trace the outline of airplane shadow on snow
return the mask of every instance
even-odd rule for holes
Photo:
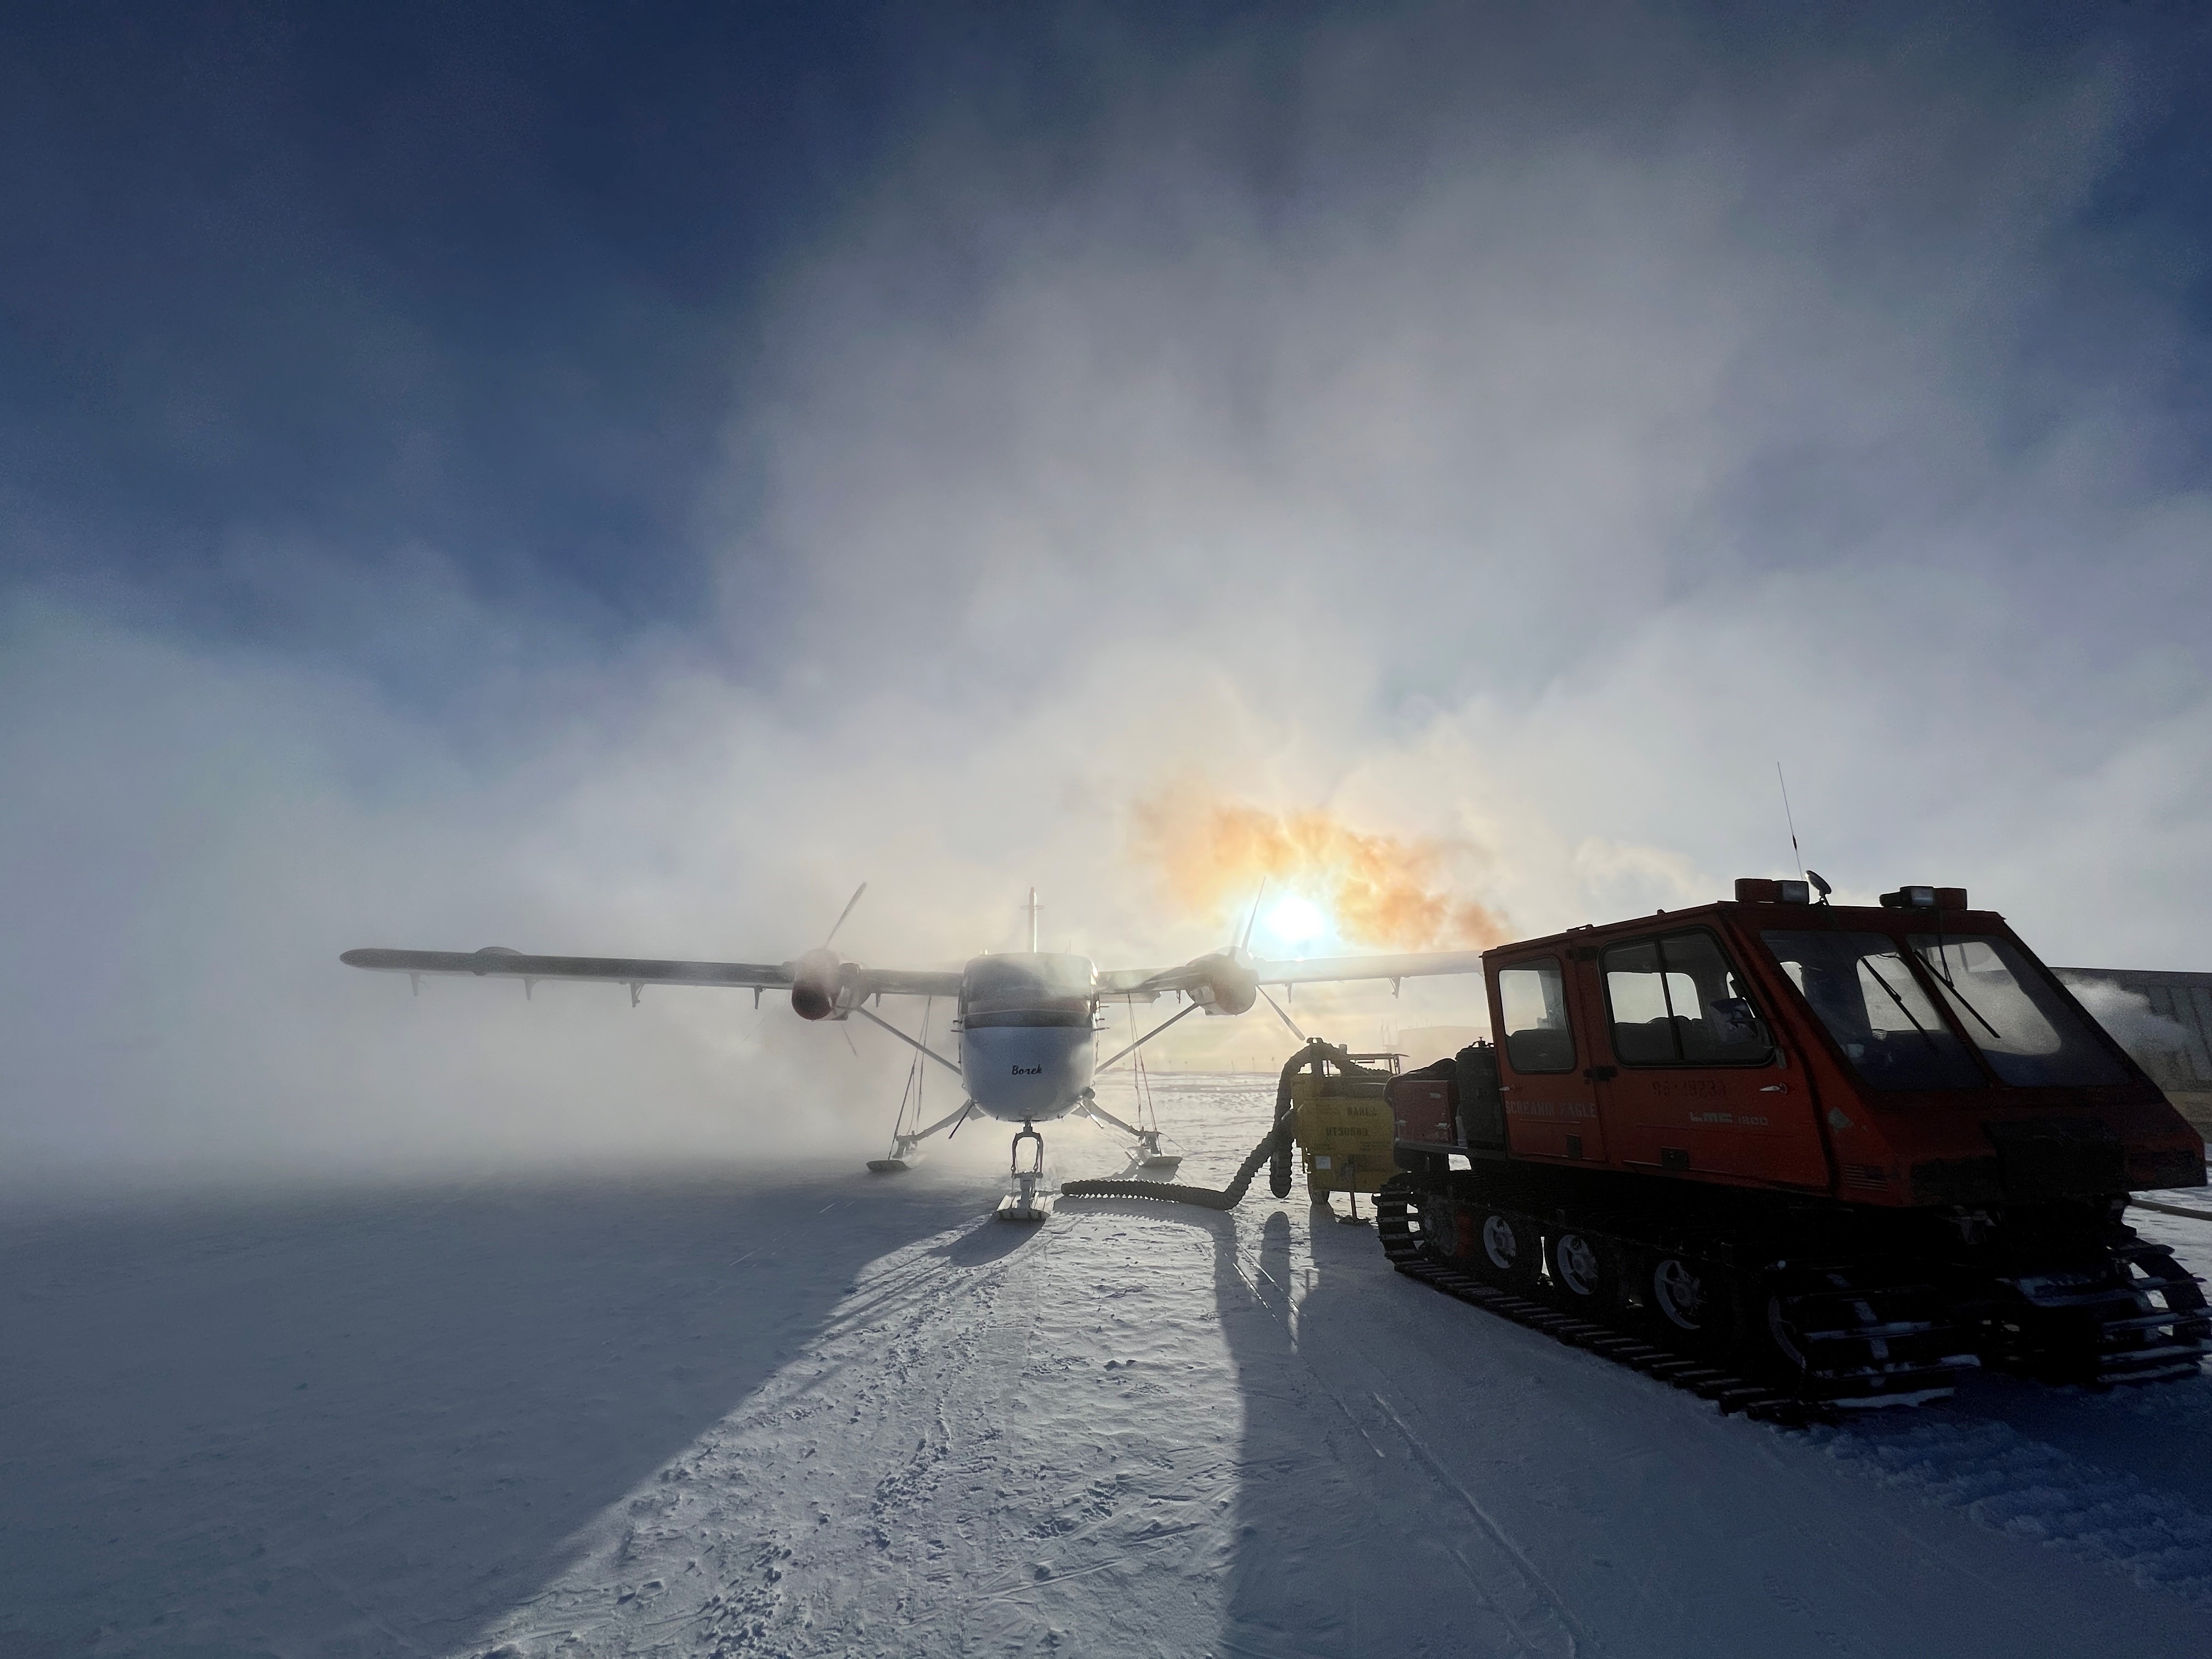
[[[1042,1234],[1034,1227],[996,1224],[988,1214],[954,1239],[933,1252],[952,1266],[969,1269],[986,1266],[1037,1243]]]
[[[550,1581],[582,1544],[574,1535],[743,1400],[820,1328],[866,1261],[975,1216],[975,1183],[868,1184],[864,1176],[663,1179],[362,1192],[312,1200],[206,1202],[10,1218],[0,1231],[0,1659],[44,1659],[103,1646],[171,1659],[263,1652],[368,1654],[455,1646]]]

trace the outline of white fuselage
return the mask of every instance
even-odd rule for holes
[[[1011,1122],[1042,1122],[1062,1117],[1081,1103],[1091,1089],[1096,1060],[1097,999],[1091,962],[1080,957],[1030,952],[977,957],[967,966],[961,1001],[961,1069],[967,1092],[980,1111]]]
[[[965,1088],[979,1109],[994,1117],[1012,1122],[1049,1121],[1061,1117],[1076,1106],[1091,1084],[1096,1055],[1094,1031],[1080,1028],[994,1028],[963,1032],[961,1061]]]

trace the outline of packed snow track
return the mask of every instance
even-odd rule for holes
[[[1134,1200],[1066,1200],[1036,1231],[991,1225],[993,1146],[890,1179],[839,1171],[325,1194],[292,1200],[15,1209],[5,1220],[0,1394],[0,1656],[786,1655],[1638,1656],[2202,1654],[2212,1643],[2212,1382],[2094,1395],[1975,1376],[1950,1403],[1805,1431],[1765,1426],[1443,1297],[1391,1271],[1372,1234],[1259,1195],[1232,1214]],[[1161,1115],[1189,1152],[1182,1180],[1221,1181],[1267,1121],[1273,1079],[1179,1079],[1161,1086]],[[2212,1219],[2145,1214],[2137,1223],[2203,1273],[2212,1267]],[[1087,1128],[1056,1141],[1057,1176],[1112,1173],[1114,1143]]]

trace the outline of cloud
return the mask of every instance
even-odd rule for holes
[[[2071,975],[2066,976],[2067,987],[2093,1017],[2163,1086],[2187,1087],[2192,1073],[2187,1057],[2197,1039],[2176,1020],[2153,1012],[2148,997],[2110,980]]]
[[[839,942],[865,961],[938,963],[1016,939],[1025,888],[1043,890],[1047,942],[1131,967],[1217,947],[1260,871],[1322,880],[1355,938],[1446,943],[1679,908],[1793,865],[1772,767],[1786,763],[1806,857],[1852,897],[1911,879],[1965,884],[2052,959],[2203,965],[2191,829],[2208,815],[2205,497],[2175,468],[2168,369],[2200,349],[2165,283],[2095,212],[2148,85],[2126,58],[2039,58],[1966,29],[1724,52],[1669,21],[1624,10],[1609,30],[1416,11],[1241,33],[1176,55],[1085,38],[1096,76],[1051,113],[968,98],[803,246],[731,331],[752,338],[720,477],[696,501],[690,532],[718,574],[707,614],[616,639],[477,598],[470,547],[398,547],[373,576],[240,520],[233,572],[293,628],[250,646],[165,617],[159,587],[11,611],[3,742],[17,801],[0,835],[18,937],[0,1016],[11,1158],[155,1169],[844,1151],[883,1127],[905,1063],[881,1035],[811,1029],[737,999],[434,987],[342,974],[336,951],[370,943],[781,957],[815,943],[858,879],[872,890]],[[1468,1024],[1468,988],[1408,986],[1402,1004],[1301,997],[1301,1017]]]
[[[0,698],[37,718],[9,722],[0,750],[21,806],[0,829],[17,947],[0,964],[9,1031],[0,1073],[0,1136],[10,1181],[264,1179],[289,1171],[468,1175],[491,1169],[845,1154],[885,1131],[904,1064],[881,1038],[854,1046],[744,997],[650,990],[635,1012],[618,987],[493,985],[362,975],[338,965],[337,951],[366,943],[665,950],[673,954],[782,957],[819,940],[843,898],[732,853],[734,837],[754,838],[724,779],[723,823],[653,823],[655,807],[687,805],[667,787],[639,796],[617,754],[639,736],[635,710],[604,707],[599,730],[574,726],[534,752],[489,763],[457,750],[354,684],[286,661],[198,653],[55,613],[14,615]],[[731,702],[715,708],[734,766],[773,746]],[[682,697],[665,686],[652,699],[657,719],[681,719]]]
[[[1132,815],[1141,856],[1158,862],[1176,898],[1195,913],[1212,912],[1249,899],[1263,884],[1326,901],[1325,918],[1334,938],[1358,945],[1402,950],[1481,947],[1504,940],[1504,925],[1483,904],[1449,891],[1444,865],[1454,853],[1471,851],[1431,842],[1407,842],[1392,835],[1361,831],[1321,810],[1271,810],[1207,799],[1201,791],[1187,788],[1134,804]]]

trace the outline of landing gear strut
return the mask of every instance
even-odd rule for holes
[[[954,1134],[975,1109],[973,1099],[964,1099],[959,1109],[925,1127],[921,1126],[926,1081],[925,1057],[957,1073],[957,1067],[926,1045],[934,998],[925,1002],[920,1039],[910,1036],[862,1006],[853,1010],[888,1030],[916,1051],[895,1118],[891,1147],[886,1157],[868,1160],[867,1168],[875,1174],[900,1174],[909,1170],[918,1146],[944,1130]],[[908,1129],[910,1107],[913,1127]]]
[[[1174,1174],[1182,1161],[1181,1154],[1164,1152],[1160,1146],[1162,1133],[1158,1128],[1146,1129],[1119,1119],[1099,1106],[1091,1091],[1085,1090],[1079,1109],[1095,1122],[1132,1136],[1136,1143],[1129,1152],[1134,1167],[1152,1173],[1150,1177],[1164,1179]]]
[[[920,1143],[941,1131],[950,1129],[956,1133],[959,1126],[974,1110],[973,1101],[964,1102],[959,1109],[925,1128],[911,1133],[895,1132],[891,1152],[887,1158],[868,1160],[867,1167],[871,1172],[880,1174],[903,1173],[910,1168],[915,1149]]]
[[[1038,1190],[1043,1178],[1043,1141],[1031,1122],[1026,1120],[1012,1139],[1009,1175],[1017,1190],[1001,1200],[994,1218],[1002,1222],[1032,1224],[1043,1222],[1049,1212],[1049,1199],[1041,1196]],[[1023,1142],[1031,1142],[1030,1157],[1025,1168],[1023,1155]]]

